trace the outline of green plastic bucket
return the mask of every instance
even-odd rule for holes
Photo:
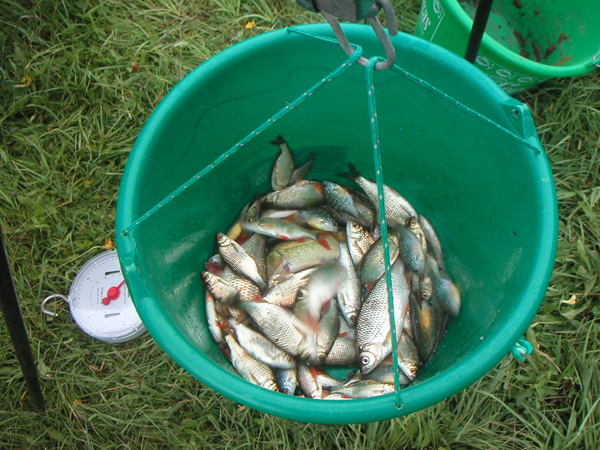
[[[495,0],[475,64],[510,94],[553,78],[570,77],[582,75],[591,72],[600,60],[600,28],[596,22],[600,8],[598,1],[592,0],[574,2],[570,0]],[[465,54],[475,11],[476,0],[423,0],[415,35],[440,45],[461,56]]]
[[[552,174],[526,106],[509,96],[477,69],[448,51],[405,33],[392,38],[404,76],[392,71],[374,73],[385,182],[399,191],[435,225],[445,250],[447,270],[463,292],[462,316],[450,324],[443,343],[412,386],[402,390],[403,408],[397,408],[394,393],[374,398],[335,402],[288,396],[252,385],[238,376],[213,342],[205,322],[203,285],[200,276],[205,261],[215,253],[215,232],[226,230],[249,199],[268,190],[276,149],[268,142],[279,133],[287,139],[298,161],[305,161],[311,152],[317,153],[311,177],[349,183],[335,174],[347,170],[347,162],[353,162],[366,176],[374,177],[364,68],[355,64],[200,178],[195,175],[275,113],[347,59],[338,44],[316,40],[286,28],[248,39],[214,56],[185,77],[164,99],[145,124],[130,155],[120,188],[117,210],[117,249],[129,290],[145,326],[162,348],[195,378],[229,398],[260,411],[297,421],[338,424],[378,421],[412,413],[447,398],[475,382],[505,357],[533,320],[546,291],[553,266],[557,240],[557,206]],[[370,26],[352,24],[342,27],[351,41],[362,45],[367,56],[383,52]],[[304,32],[333,36],[327,23],[297,27]]]

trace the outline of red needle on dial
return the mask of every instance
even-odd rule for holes
[[[124,279],[118,286],[114,286],[109,288],[107,292],[107,296],[101,300],[104,305],[109,305],[110,301],[118,298],[120,294],[120,290],[121,286],[125,283]]]

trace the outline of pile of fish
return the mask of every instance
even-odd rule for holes
[[[441,244],[430,222],[416,211],[407,200],[390,187],[384,187],[385,215],[387,226],[398,366],[394,371],[392,336],[384,260],[384,246],[379,225],[378,194],[376,183],[363,177],[351,163],[349,173],[341,174],[355,183],[361,191],[332,182],[306,179],[314,160],[313,154],[304,165],[296,167],[293,155],[284,139],[279,135],[272,143],[280,148],[272,173],[272,191],[248,203],[228,232],[217,234],[218,253],[207,261],[202,277],[206,286],[206,316],[212,337],[243,378],[262,387],[287,394],[326,399],[362,398],[393,392],[395,371],[402,387],[414,381],[422,367],[436,350],[444,334],[448,321],[459,314],[461,303],[460,292],[445,272]],[[342,380],[328,374],[334,366],[349,370]]]

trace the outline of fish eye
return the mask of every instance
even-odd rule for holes
[[[365,366],[369,364],[370,362],[370,358],[368,356],[364,356],[361,360],[361,363]]]
[[[360,225],[356,222],[353,222],[352,224],[352,228],[355,230],[359,230],[360,229]]]
[[[411,367],[409,370],[409,371],[412,375],[416,375],[417,371],[418,370],[414,367]]]
[[[430,293],[426,291],[423,291],[421,294],[421,298],[424,300],[426,300],[430,297]]]

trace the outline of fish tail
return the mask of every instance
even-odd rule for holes
[[[280,145],[285,145],[286,143],[285,139],[280,135],[277,135],[276,139],[270,142],[273,145],[282,146]]]
[[[336,175],[341,177],[346,178],[352,181],[354,181],[359,177],[361,176],[357,169],[356,168],[352,163],[348,162],[347,165],[350,171],[346,172],[336,173]]]

